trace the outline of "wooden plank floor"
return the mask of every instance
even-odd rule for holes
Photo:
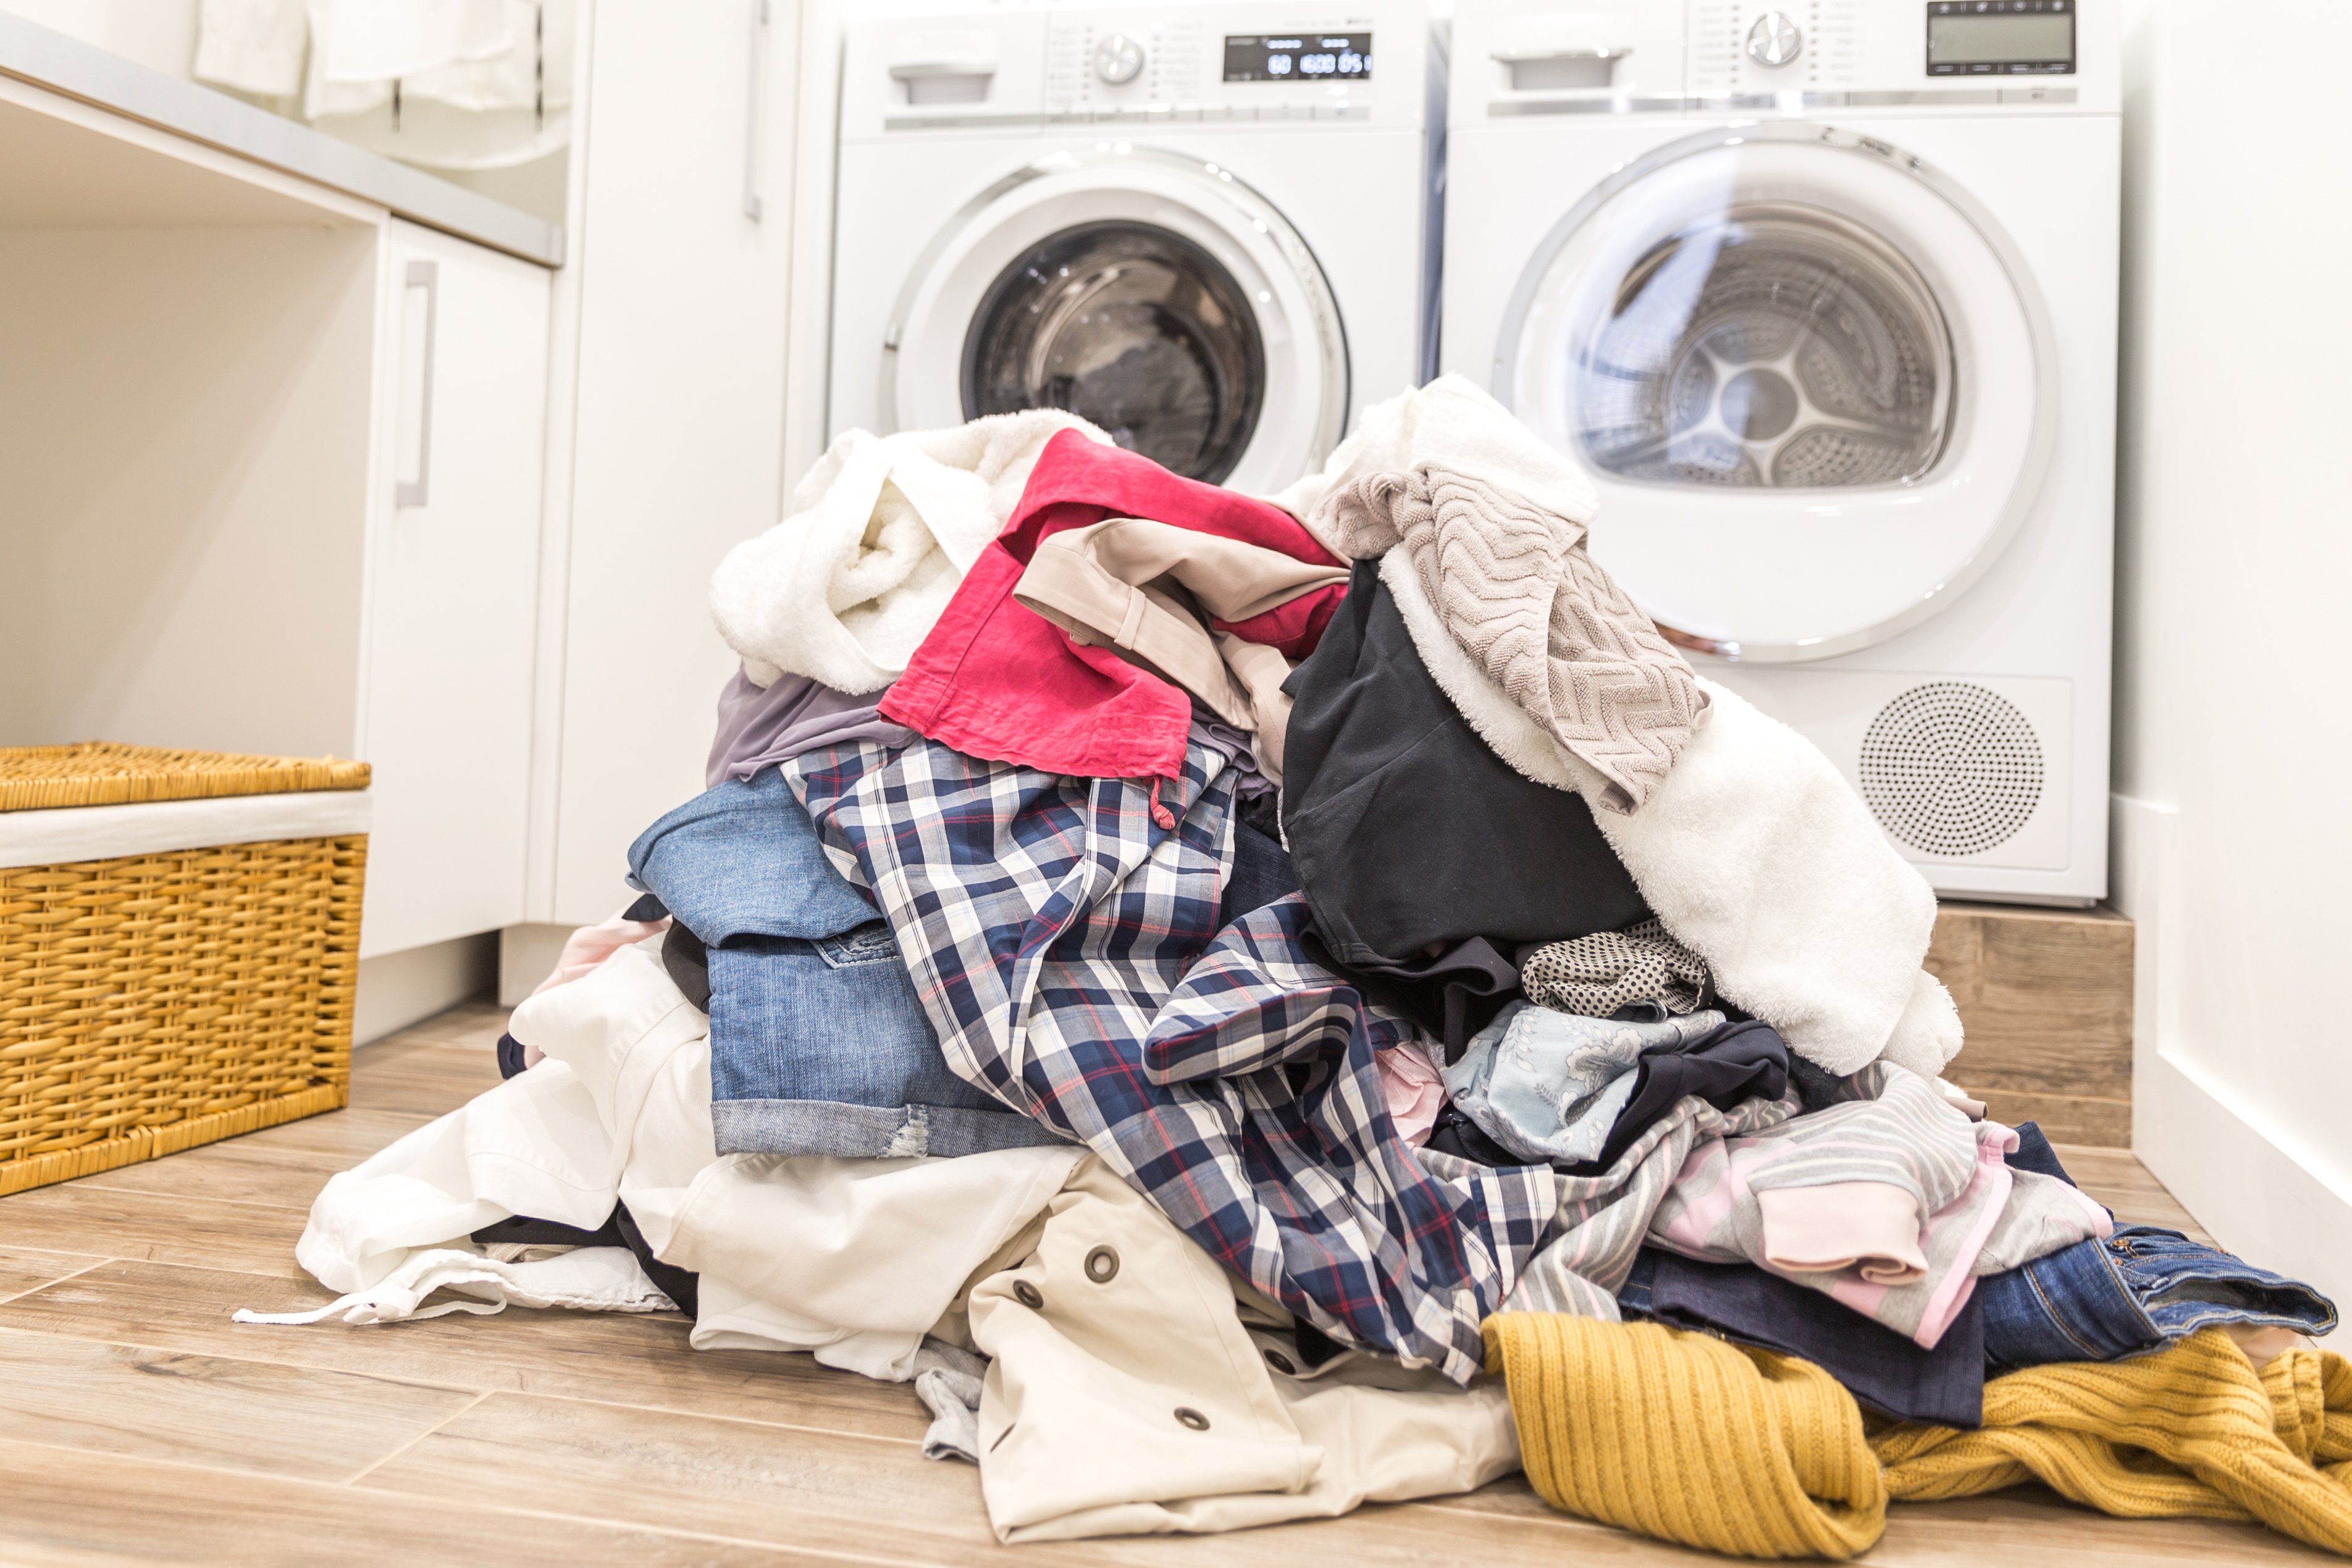
[[[919,1458],[925,1416],[909,1390],[820,1368],[804,1356],[690,1351],[681,1318],[528,1312],[371,1327],[235,1325],[235,1309],[296,1310],[328,1299],[291,1258],[309,1202],[326,1177],[496,1082],[492,1048],[503,1014],[466,1007],[358,1053],[352,1108],[152,1163],[0,1199],[0,1563],[740,1563],[810,1561],[926,1564],[1013,1559],[1045,1563],[1362,1565],[1592,1561],[1628,1567],[1703,1560],[1695,1554],[1549,1511],[1517,1477],[1463,1498],[1362,1510],[1349,1518],[1203,1539],[1125,1539],[1002,1550],[989,1537],[973,1468]],[[1913,1565],[2061,1561],[2132,1564],[2315,1561],[2314,1553],[2252,1526],[2109,1520],[2032,1490],[1955,1504],[1900,1507],[1870,1563]],[[2188,1218],[2126,1152],[2066,1149],[2071,1168],[2125,1217],[2185,1226]]]

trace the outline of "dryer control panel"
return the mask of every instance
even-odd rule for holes
[[[2116,113],[2120,106],[2119,0],[1460,0],[1454,32],[1451,114],[1454,123],[1574,113],[1714,112],[1811,113],[1828,109]]]
[[[1162,128],[1233,123],[1423,127],[1444,81],[1433,84],[1429,11],[1421,0],[1360,0],[1348,10],[1286,9],[1260,3],[988,10],[878,21],[850,30],[845,63],[843,136],[918,131],[928,127],[1030,129],[1083,123]]]

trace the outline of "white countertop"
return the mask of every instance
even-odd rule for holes
[[[564,258],[564,228],[396,161],[374,154],[212,89],[152,69],[12,15],[0,12],[0,74],[85,102],[271,168],[382,205],[406,219],[547,267],[561,266]]]

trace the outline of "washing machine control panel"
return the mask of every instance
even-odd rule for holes
[[[1343,83],[1370,79],[1372,69],[1372,35],[1368,32],[1333,34],[1327,29],[1318,28],[1265,34],[1226,35],[1223,39],[1222,80],[1226,83],[1245,82],[1291,83],[1315,81]]]
[[[874,18],[850,27],[845,63],[842,133],[846,138],[940,128],[1028,127],[1106,122],[1126,131],[1202,124],[1296,122],[1420,128],[1432,101],[1428,74],[1437,56],[1431,40],[1427,0],[1341,0],[1345,10],[1290,0],[1185,0],[1182,4],[1090,5],[1063,4]]]

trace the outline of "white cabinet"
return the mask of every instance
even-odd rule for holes
[[[546,269],[394,219],[383,233],[380,285],[373,486],[359,755],[374,768],[375,810],[362,935],[362,955],[392,952],[512,925],[523,919],[550,287]]]
[[[551,736],[538,818],[545,835],[533,881],[532,920],[572,924],[599,920],[626,902],[625,851],[646,825],[700,790],[716,695],[735,664],[709,613],[709,578],[728,548],[773,524],[782,505],[799,6],[782,0],[717,0],[692,5],[598,0],[585,66],[571,209],[572,252],[559,308],[556,362],[564,365],[550,478],[569,557],[560,566],[562,632],[547,656],[562,673],[541,737]]]

